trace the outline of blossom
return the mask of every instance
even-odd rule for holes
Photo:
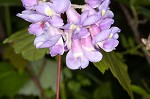
[[[89,61],[92,62],[98,62],[102,59],[102,55],[99,50],[95,49],[93,43],[92,45],[92,40],[90,35],[85,38],[82,38],[81,41],[82,47],[84,54]],[[96,56],[96,57],[95,58],[95,56]]]
[[[21,0],[23,5],[26,9],[32,9],[33,7],[34,6],[38,4],[38,0]]]
[[[86,68],[89,64],[89,63],[88,59],[84,56],[82,49],[81,44],[79,39],[75,39],[77,40],[72,40],[72,43],[71,50],[67,53],[66,60],[67,67],[71,69],[82,69]]]
[[[89,11],[86,11],[81,14],[81,15],[73,8],[71,8],[67,10],[66,13],[69,23],[64,26],[63,28],[69,30],[71,30],[71,33],[74,38],[78,38],[78,37],[80,38],[85,35],[88,35],[89,33],[87,28],[86,27],[91,25],[97,22],[98,22],[101,17],[100,15],[99,17],[99,13],[95,13],[94,15],[89,15]]]
[[[93,43],[97,45],[99,47],[103,49],[104,51],[109,52],[115,49],[115,48],[119,43],[119,41],[117,40],[119,36],[118,33],[119,31],[120,33],[120,29],[117,27],[112,27],[112,28],[104,30],[96,35],[94,39],[93,38]]]
[[[63,55],[64,51],[65,51],[64,47],[64,43],[62,38],[63,37],[59,38],[58,42],[53,46],[50,48],[50,55],[53,57],[57,55],[57,54],[62,55]]]
[[[40,35],[36,37],[34,41],[34,46],[35,44],[36,48],[49,48],[55,45],[58,41],[62,34],[62,30],[55,28],[51,26],[49,26],[48,29],[47,29]]]
[[[40,22],[32,24],[31,24],[28,29],[28,32],[31,34],[35,34],[37,36],[41,35],[44,31],[45,24],[43,23],[45,22]]]
[[[90,35],[87,35],[85,38],[85,36],[80,39],[78,38],[79,39],[73,38],[72,40],[72,44],[71,48],[66,57],[66,61],[67,59],[66,63],[68,68],[73,69],[83,69],[87,67],[89,63],[89,61],[92,62],[98,62],[102,59],[102,55],[99,51],[95,49],[92,43],[92,41]]]
[[[29,22],[33,23],[30,25],[28,30],[30,34],[32,34],[36,35],[36,37],[34,41],[34,46],[35,44],[36,48],[49,48],[51,49],[50,53],[53,57],[54,56],[57,54],[55,53],[60,54],[62,55],[64,51],[63,51],[63,47],[62,50],[62,51],[58,52],[54,51],[54,49],[58,49],[61,43],[62,46],[63,39],[61,38],[62,32],[63,31],[56,27],[58,27],[64,25],[63,21],[60,14],[65,12],[70,6],[70,1],[68,0],[64,0],[58,1],[60,0],[53,0],[55,1],[47,2],[41,2],[34,6],[34,9],[27,9],[23,11],[22,12],[22,13],[17,14],[17,16],[22,18]],[[22,3],[26,6],[27,6],[29,2],[29,0],[25,0],[27,1]],[[56,5],[59,5],[59,7],[56,7]],[[32,4],[31,6],[33,6]]]
[[[66,63],[67,67],[74,70],[77,69],[82,69],[86,68],[89,64],[89,62],[98,62],[102,59],[103,55],[101,53],[99,49],[103,49],[106,52],[110,52],[116,48],[119,43],[118,39],[120,30],[118,27],[112,26],[114,22],[113,16],[114,18],[114,16],[113,12],[109,9],[110,0],[84,0],[86,4],[82,5],[72,5],[70,1],[71,0],[52,0],[48,1],[44,0],[22,0],[23,5],[26,9],[21,13],[17,14],[17,16],[31,23],[28,29],[29,33],[35,35],[34,45],[38,48],[49,48],[50,52],[48,53],[53,57],[57,55],[58,54],[63,56],[64,52],[68,52],[66,56]],[[64,21],[64,17],[62,17],[62,15],[66,15],[67,21],[68,22]],[[77,12],[76,8],[80,8],[81,10],[82,11]]]
[[[91,7],[95,8],[99,6],[103,0],[85,0],[85,3],[89,4]]]
[[[51,2],[53,3],[48,2],[44,2],[39,4],[34,7],[34,10],[28,10],[22,11],[22,13],[17,14],[17,16],[22,18],[27,21],[32,23],[32,25],[30,25],[30,29],[29,29],[30,31],[28,32],[34,32],[32,33],[30,34],[34,34],[35,32],[35,36],[36,34],[40,34],[42,33],[37,33],[38,31],[37,32],[32,30],[36,27],[40,29],[37,29],[41,31],[42,28],[44,31],[43,23],[44,25],[47,21],[51,26],[55,27],[59,27],[63,25],[64,25],[62,18],[61,19],[60,14],[65,12],[70,6],[70,2],[69,0],[65,0],[57,1],[59,0],[55,0],[53,1]],[[27,5],[29,1],[30,0],[26,0],[26,3],[23,3]],[[57,4],[61,5],[58,7],[56,7],[56,3]]]
[[[64,13],[67,9],[71,7],[71,3],[70,0],[51,0],[52,3],[50,3],[50,7],[58,14]]]

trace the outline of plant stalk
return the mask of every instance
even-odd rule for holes
[[[61,72],[61,55],[58,55],[58,61],[57,74],[57,78],[56,91],[56,99],[59,99],[60,95],[60,86]]]

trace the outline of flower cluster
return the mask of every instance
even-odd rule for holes
[[[28,30],[30,34],[34,34],[36,37],[34,41],[34,45],[38,48],[49,48],[50,50],[50,54],[52,57],[57,55],[58,54],[63,55],[63,53],[69,51],[67,54],[66,59],[66,63],[68,68],[73,69],[82,69],[87,67],[89,63],[89,61],[92,62],[98,62],[102,59],[102,55],[100,51],[99,50],[100,48],[107,52],[109,52],[115,49],[119,42],[117,39],[119,38],[118,34],[121,30],[117,27],[111,27],[111,26],[114,22],[113,18],[114,16],[113,12],[109,9],[110,0],[85,0],[86,5],[76,5],[71,4],[70,0],[52,0],[48,1],[40,0],[22,0],[23,5],[26,9],[21,13],[17,14],[17,16],[22,18],[27,21],[33,23],[29,26]],[[67,21],[66,23],[63,19],[65,15],[67,17]],[[77,9],[81,9],[81,13],[77,12],[76,8]]]

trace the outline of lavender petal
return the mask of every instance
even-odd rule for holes
[[[36,24],[31,24],[28,29],[29,33],[31,34],[35,34],[37,36],[41,35],[44,31],[42,25],[42,23],[34,23]]]
[[[101,42],[107,40],[110,35],[111,31],[110,29],[106,29],[108,30],[104,30],[98,33],[93,40],[93,43]]]
[[[27,21],[32,23],[41,22],[45,20],[45,16],[38,14],[32,13],[31,15],[28,11],[27,15],[25,12],[21,14],[20,13],[16,15],[19,17]],[[28,13],[29,13],[29,14],[28,15]]]
[[[36,47],[37,48],[49,48],[55,45],[58,41],[61,36],[62,35],[57,35],[49,37],[48,36],[48,35],[44,33],[44,34],[41,35],[36,37],[35,41],[34,39],[34,44]]]
[[[91,16],[90,16],[83,22],[83,26],[86,26],[94,24],[100,20],[101,16],[99,14],[95,14]]]
[[[112,19],[107,19],[109,18],[106,19],[101,21],[99,25],[100,30],[102,30],[109,29],[114,22],[114,20]]]
[[[62,21],[61,17],[57,16],[52,16],[49,21],[50,24],[54,27],[60,27],[64,25],[63,20]]]
[[[87,60],[85,56],[76,58],[74,57],[72,56],[74,56],[72,50],[70,50],[67,54],[66,59],[66,63],[67,67],[73,70],[77,69],[81,69],[82,68],[83,69],[87,67],[89,63],[89,61]]]
[[[80,17],[80,14],[73,8],[71,8],[66,11],[67,18],[70,23],[77,23]]]
[[[115,48],[119,43],[119,41],[114,39],[110,39],[106,40],[106,42],[104,44],[102,49],[107,52],[109,52],[115,49]]]
[[[71,5],[71,4],[70,0],[51,0],[52,4],[49,6],[58,14],[65,13],[63,12],[67,11],[67,9],[69,9]]]

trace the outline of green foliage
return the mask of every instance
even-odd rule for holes
[[[44,57],[45,53],[49,52],[48,51],[48,49],[36,49],[36,48],[33,44],[35,43],[33,43],[35,38],[36,37],[30,34],[28,34],[27,29],[26,29],[19,31],[16,33],[12,35],[4,41],[5,45],[7,43],[12,43],[12,45],[14,49],[17,54],[21,54],[24,58],[30,61],[38,60],[39,59]]]
[[[27,65],[28,61],[23,58],[20,54],[16,54],[13,49],[13,48],[9,46],[5,49],[4,58],[9,60],[12,65],[21,73],[22,73]],[[13,57],[13,58],[12,59],[12,57]]]
[[[131,99],[133,99],[133,94],[131,88],[131,82],[128,74],[127,67],[122,61],[123,60],[119,58],[115,52],[108,53],[104,52],[102,52],[103,56],[103,58],[100,62],[96,63],[93,64],[103,73],[109,68],[114,76],[115,77],[117,78],[119,82],[122,86],[128,93],[130,95]]]
[[[69,81],[68,85],[67,85],[69,89],[75,92],[78,92],[81,86],[80,82],[76,81]]]
[[[49,92],[53,92],[53,94],[56,90],[56,78],[57,70],[57,66],[56,62],[50,60],[44,59],[40,60],[39,60],[32,62],[31,66],[35,75],[38,77],[42,87],[47,93]],[[36,85],[34,83],[32,79],[30,79],[24,86],[19,92],[19,94],[24,95],[29,95],[40,96],[40,92]],[[52,91],[48,91],[51,87]],[[42,69],[43,67],[43,71]]]
[[[73,77],[73,75],[71,71],[67,68],[64,68],[63,71],[64,76],[69,79]]]
[[[25,72],[24,72],[21,74],[15,71],[15,70],[12,65],[6,62],[1,62],[0,65],[0,97],[5,95],[8,96],[12,97],[12,96],[16,95],[16,94],[20,88],[24,85],[28,78],[28,74]]]
[[[134,93],[135,91],[135,93],[140,94],[140,95],[146,97],[143,99],[150,99],[150,93],[148,93],[141,87],[136,85],[132,85],[132,89]]]
[[[109,63],[107,63],[106,60],[105,62],[103,58],[101,62],[94,63],[94,64],[101,72],[102,73],[103,73],[104,75],[105,71],[109,69]]]
[[[71,77],[70,76],[66,76],[67,73],[65,73],[67,71],[69,75],[72,75],[72,73],[68,72],[67,69],[68,68],[64,69],[64,73],[65,76],[68,80],[67,86],[70,90],[74,92],[78,92],[81,88],[82,87],[86,87],[91,85],[91,81],[86,77],[85,76],[80,74],[76,75],[76,81],[75,79],[71,79]]]
[[[93,98],[94,96],[94,99],[113,99],[113,97],[111,87],[111,83],[109,82],[105,82],[107,83],[102,83],[102,86],[100,86],[95,90],[93,96],[94,94]]]

